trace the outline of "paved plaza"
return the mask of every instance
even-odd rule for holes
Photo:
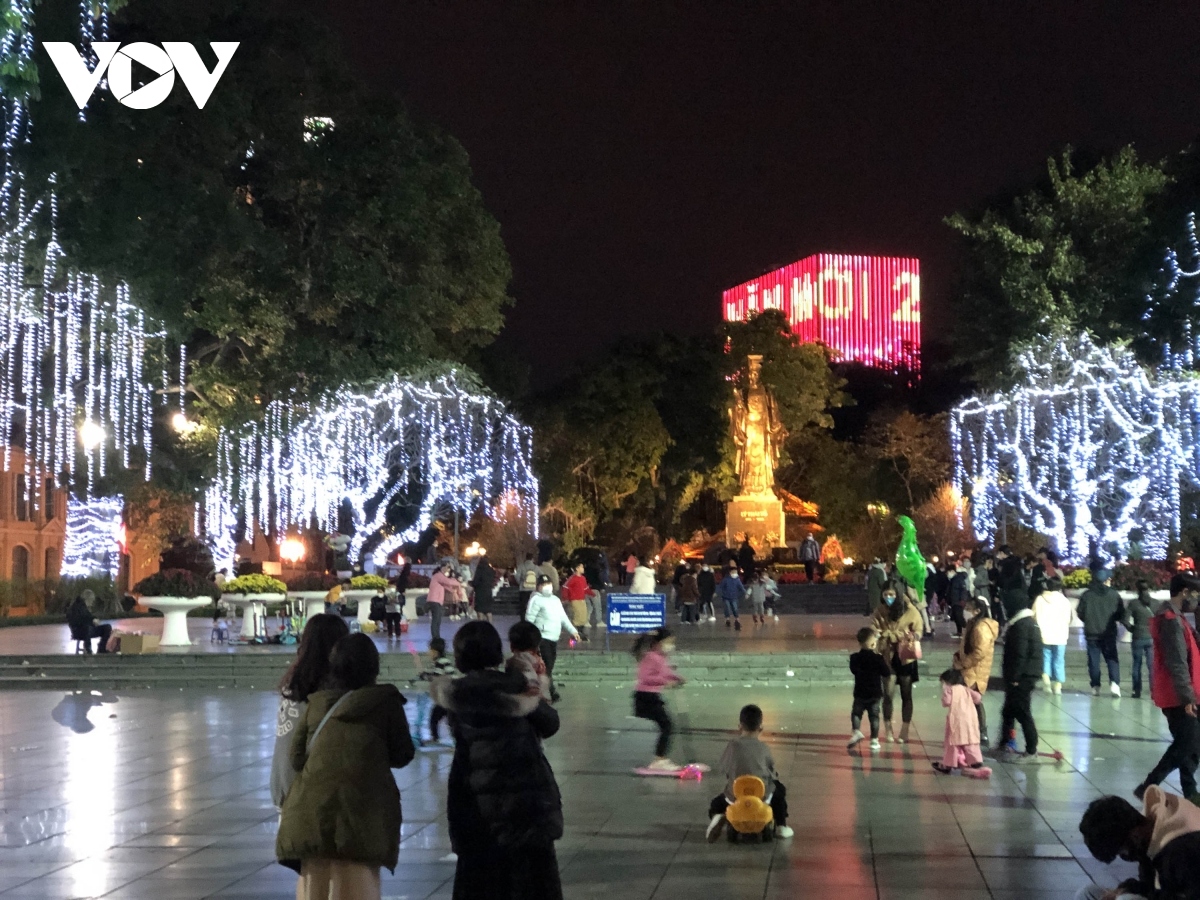
[[[705,809],[721,782],[711,776],[702,783],[636,778],[629,770],[649,757],[653,739],[648,723],[631,719],[628,687],[569,687],[561,707],[563,731],[545,744],[563,793],[567,834],[558,846],[567,898],[747,900],[751,898],[1067,898],[1091,879],[1111,884],[1132,873],[1127,866],[1106,867],[1089,859],[1076,827],[1087,802],[1105,792],[1129,793],[1166,746],[1163,718],[1148,701],[1098,699],[1079,693],[1034,700],[1045,745],[1064,751],[1068,761],[1031,767],[999,766],[990,783],[934,774],[928,760],[940,756],[943,719],[935,680],[927,678],[918,685],[914,743],[873,753],[846,752],[849,688],[687,688],[669,695],[670,706],[688,726],[673,755],[715,763],[741,704],[755,700],[764,707],[774,755],[789,792],[795,838],[765,846],[704,843]],[[267,789],[276,700],[269,692],[150,690],[117,695],[42,691],[0,693],[0,896],[6,900],[78,898],[291,898],[296,877],[272,860],[276,816]],[[402,792],[405,825],[396,875],[383,874],[385,898],[449,898],[453,871],[444,818],[445,782],[451,751],[422,750],[412,765],[395,773]],[[989,720],[998,724],[1000,696],[988,695]]]

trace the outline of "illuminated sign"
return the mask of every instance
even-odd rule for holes
[[[903,369],[914,373],[920,369],[920,280],[918,259],[828,254],[816,254],[722,292],[724,320],[741,321],[749,315],[772,309],[782,311],[794,331],[804,342],[821,342],[831,349],[836,359],[890,369]]]

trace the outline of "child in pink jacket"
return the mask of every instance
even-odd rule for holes
[[[976,706],[982,699],[978,692],[966,686],[962,673],[956,669],[949,669],[940,676],[942,688],[942,705],[948,709],[944,740],[944,754],[942,760],[933,762],[933,766],[939,773],[948,774],[965,766],[974,769],[983,769],[980,745],[980,731]]]
[[[655,747],[655,759],[647,768],[654,770],[675,771],[681,767],[669,759],[668,753],[672,731],[672,724],[661,695],[663,688],[684,684],[684,680],[673,670],[666,656],[674,649],[674,639],[667,628],[658,628],[641,635],[634,644],[633,653],[638,660],[637,681],[634,697],[634,715],[655,722],[661,731]]]

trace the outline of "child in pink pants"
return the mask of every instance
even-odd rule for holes
[[[944,741],[944,755],[940,762],[933,762],[933,767],[939,772],[947,774],[964,767],[982,769],[978,715],[975,707],[981,700],[980,694],[966,686],[961,670],[949,669],[940,676],[942,687],[942,705],[948,709]]]

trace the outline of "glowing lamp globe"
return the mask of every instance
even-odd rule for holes
[[[106,439],[106,433],[104,428],[97,423],[87,419],[79,428],[79,434],[80,440],[84,448],[90,451],[95,449],[101,445]]]
[[[279,553],[282,561],[294,564],[304,559],[306,554],[306,549],[304,543],[300,540],[296,538],[287,538],[281,543]]]

